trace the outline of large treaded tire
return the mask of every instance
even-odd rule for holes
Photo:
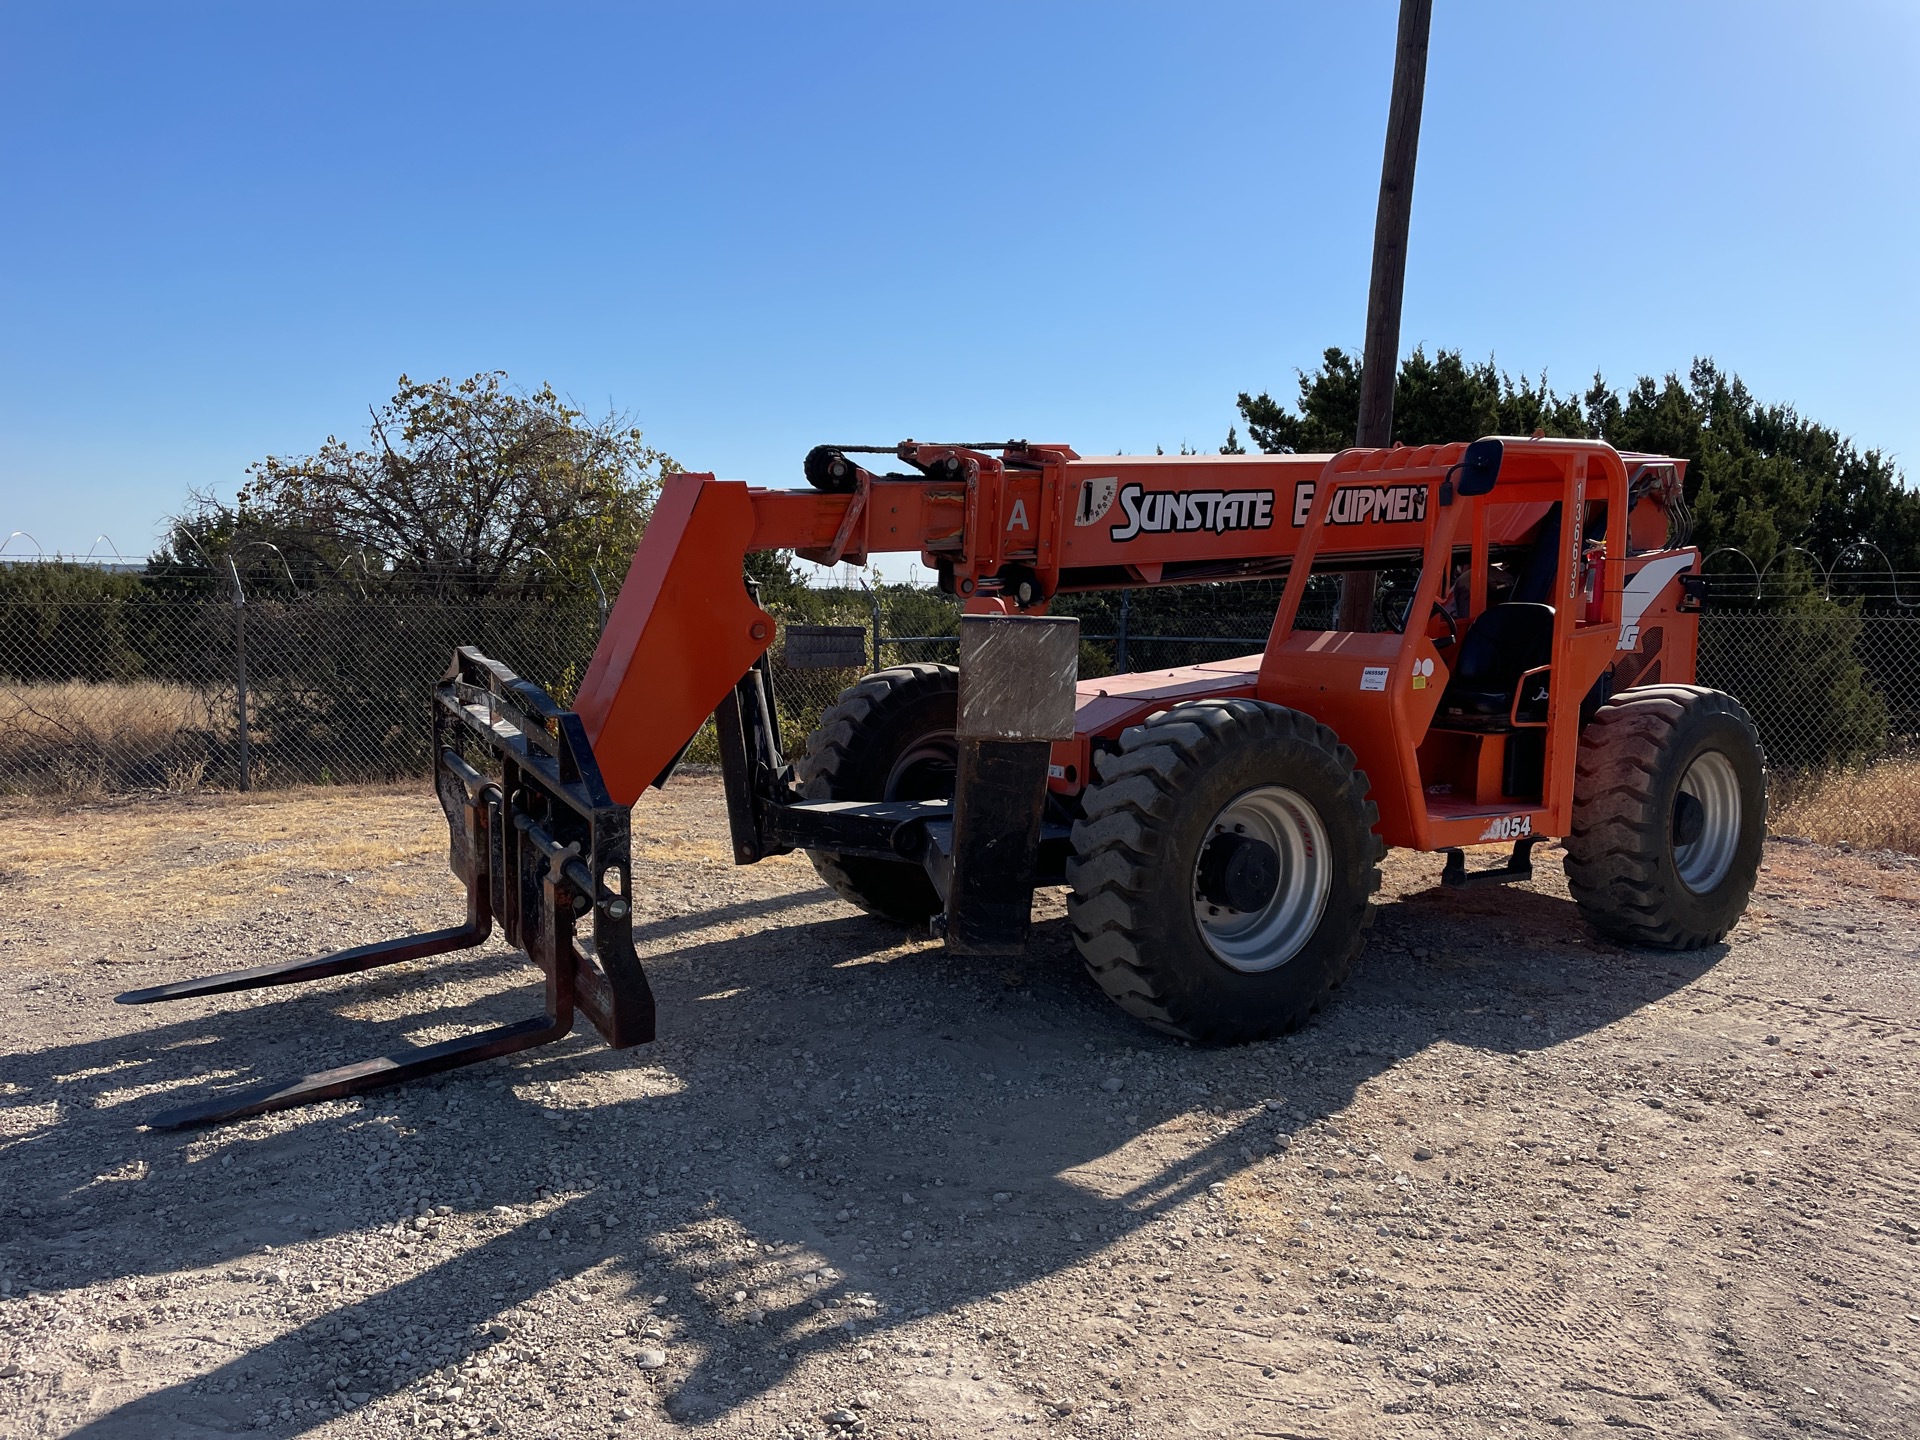
[[[806,755],[795,764],[804,799],[853,801],[942,798],[921,785],[889,794],[897,760],[943,735],[950,740],[957,724],[958,672],[954,666],[928,663],[898,666],[872,673],[843,691],[808,738]],[[921,866],[810,849],[807,853],[818,874],[839,896],[875,915],[907,925],[923,923],[942,908],[937,891]]]
[[[1600,708],[1581,734],[1576,769],[1572,836],[1567,839],[1564,865],[1572,895],[1590,922],[1606,935],[1629,944],[1673,950],[1693,949],[1720,941],[1742,915],[1755,883],[1765,835],[1767,789],[1763,745],[1747,710],[1731,695],[1694,685],[1658,685],[1621,691]],[[1683,779],[1703,754],[1716,751],[1730,763],[1739,799],[1731,856],[1723,876],[1698,892],[1682,880],[1675,835]]]
[[[1084,793],[1084,818],[1074,825],[1067,908],[1077,947],[1094,980],[1127,1012],[1171,1035],[1203,1043],[1232,1043],[1267,1038],[1299,1027],[1344,979],[1364,944],[1385,847],[1373,830],[1379,816],[1366,777],[1333,732],[1303,713],[1250,700],[1218,699],[1183,703],[1121,733],[1119,752],[1099,755],[1099,780]],[[1310,803],[1324,828],[1331,853],[1326,901],[1311,932],[1291,958],[1271,969],[1250,972],[1223,963],[1203,936],[1195,907],[1196,865],[1217,817],[1238,797],[1277,784]]]

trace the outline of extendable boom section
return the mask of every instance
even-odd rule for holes
[[[904,442],[896,453],[915,473],[877,475],[824,447],[808,457],[808,477],[835,490],[767,490],[696,473],[669,476],[575,703],[614,800],[629,804],[666,773],[691,736],[772,643],[775,623],[740,583],[746,556],[756,550],[791,550],[817,563],[862,562],[875,553],[917,553],[971,613],[1042,613],[1055,593],[1192,579],[1285,575],[1327,456],[1079,457],[1069,446],[1012,444],[995,451]],[[1364,537],[1337,529],[1320,547],[1323,554],[1380,544],[1375,526]],[[1418,534],[1423,516],[1399,516],[1402,528]]]

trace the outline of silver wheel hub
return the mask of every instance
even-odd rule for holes
[[[1270,785],[1252,788],[1231,799],[1214,817],[1196,860],[1191,884],[1197,930],[1210,951],[1227,966],[1246,973],[1266,972],[1286,964],[1302,949],[1319,924],[1331,889],[1332,857],[1326,830],[1315,808],[1302,796],[1287,787]]]
[[[1730,759],[1718,750],[1707,750],[1696,756],[1681,778],[1671,819],[1675,868],[1682,883],[1695,894],[1708,894],[1724,880],[1733,863],[1741,826],[1741,798],[1737,773]]]

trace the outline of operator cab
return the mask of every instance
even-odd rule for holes
[[[1580,727],[1631,675],[1616,676],[1616,650],[1633,648],[1633,631],[1621,622],[1627,558],[1670,544],[1665,506],[1678,500],[1677,464],[1662,460],[1666,477],[1650,481],[1647,462],[1632,471],[1611,448],[1593,442],[1537,440],[1444,447],[1408,447],[1332,463],[1299,552],[1305,573],[1289,579],[1261,674],[1260,698],[1306,710],[1330,725],[1356,751],[1380,795],[1392,789],[1405,798],[1381,800],[1382,834],[1427,848],[1567,832],[1573,763]],[[1428,491],[1418,525],[1356,525],[1347,517],[1382,501],[1343,501],[1331,492],[1341,487],[1378,498],[1416,484]]]
[[[1578,637],[1608,631],[1610,602],[1603,578],[1617,481],[1606,465],[1575,465],[1532,478],[1519,465],[1474,509],[1471,536],[1448,603],[1463,632],[1428,732],[1416,750],[1422,791],[1431,819],[1493,811],[1504,814],[1547,803],[1548,757],[1558,718],[1573,730],[1607,696],[1609,655]],[[1581,704],[1555,716],[1555,684],[1572,684]]]

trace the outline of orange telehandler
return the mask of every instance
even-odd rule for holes
[[[1767,799],[1761,743],[1736,699],[1693,684],[1702,586],[1682,495],[1684,461],[1538,437],[1321,455],[1090,457],[1047,444],[817,447],[805,461],[809,490],[769,490],[695,473],[669,478],[571,711],[478,652],[462,648],[433,696],[436,780],[468,906],[462,926],[324,957],[128,993],[128,1004],[296,982],[474,946],[499,925],[546,972],[545,1012],[519,1024],[167,1112],[154,1126],[205,1124],[369,1088],[559,1039],[581,1010],[616,1048],[652,1039],[655,1006],[631,937],[630,806],[670,776],[706,717],[715,716],[735,860],[802,850],[841,896],[889,920],[928,925],[956,952],[1004,956],[1024,948],[1035,886],[1066,885],[1072,935],[1094,979],[1124,1008],[1155,1028],[1204,1043],[1267,1037],[1297,1026],[1346,975],[1361,948],[1386,846],[1445,853],[1444,883],[1470,886],[1529,878],[1534,845],[1558,837],[1574,899],[1599,930],[1626,943],[1685,949],[1719,941],[1742,913],[1757,875]],[[882,669],[847,689],[789,764],[771,691],[774,622],[743,578],[746,555],[776,548],[825,564],[916,551],[963,604],[957,664]],[[1062,592],[1284,578],[1265,650],[1216,662],[1077,682],[1078,621],[1047,614]],[[1469,869],[1469,846],[1506,844],[1505,863]],[[1371,607],[1336,603],[1357,576]],[[873,474],[870,455],[889,455],[906,469]]]

